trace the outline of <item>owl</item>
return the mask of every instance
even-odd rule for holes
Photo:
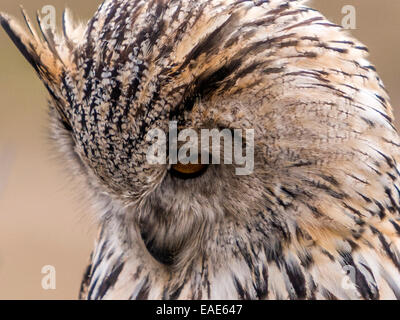
[[[368,60],[368,49],[302,0],[105,0],[88,24],[75,24],[68,10],[64,13],[62,34],[39,22],[40,34],[36,31],[25,14],[25,28],[6,14],[1,14],[1,26],[35,70],[49,92],[50,127],[56,146],[64,157],[63,165],[80,183],[88,201],[94,205],[99,233],[81,288],[80,299],[400,299],[400,144],[388,95],[374,67]],[[250,130],[254,132],[253,148],[254,168],[249,175],[237,175],[235,163],[188,164],[149,163],[147,156],[151,143],[147,134],[155,129],[167,132],[171,122],[183,129]]]

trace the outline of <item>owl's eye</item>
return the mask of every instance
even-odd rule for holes
[[[192,179],[200,176],[205,173],[208,167],[208,165],[200,164],[185,164],[177,163],[179,164],[172,165],[171,168],[170,173],[174,176],[181,179]]]

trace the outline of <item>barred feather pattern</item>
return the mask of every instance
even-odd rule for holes
[[[81,35],[68,42],[67,35],[41,45],[49,58],[45,60],[30,43],[41,43],[21,31],[12,19],[3,14],[0,22],[46,83],[52,97],[53,135],[77,177],[83,180],[97,209],[100,233],[81,288],[81,299],[400,299],[399,137],[396,130],[388,95],[374,67],[367,59],[368,49],[303,1],[265,0],[107,0],[102,4]],[[251,176],[236,176],[232,165],[211,166],[204,175],[192,180],[177,180],[169,174],[168,166],[149,166],[145,158],[147,148],[146,133],[155,127],[166,129],[170,120],[177,120],[183,128],[255,128],[255,170]]]

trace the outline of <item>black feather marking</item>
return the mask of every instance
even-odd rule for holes
[[[88,292],[87,292],[90,285],[92,274],[92,266],[93,265],[89,264],[86,269],[81,283],[79,294],[79,299],[81,300],[85,298],[87,298],[87,296],[86,296]]]
[[[328,300],[338,300],[338,298],[333,294],[329,291],[325,289],[322,290],[322,295]]]
[[[246,300],[250,299],[248,292],[244,289],[238,278],[235,275],[233,278],[235,287],[236,287],[237,292],[241,300]]]
[[[258,299],[263,300],[261,299],[266,299],[268,296],[268,270],[266,266],[264,265],[263,264],[261,274],[258,274],[257,280],[254,286],[257,296]]]
[[[181,286],[176,289],[174,289],[170,295],[169,299],[170,298],[172,300],[176,300],[179,296],[185,284],[184,282]]]
[[[285,266],[285,268],[290,281],[296,293],[297,298],[300,299],[305,299],[307,294],[306,289],[306,281],[303,273],[300,268],[295,262],[291,262],[290,266],[286,261]]]
[[[90,285],[87,297],[88,300],[92,300],[93,298],[92,299],[93,292],[97,285],[97,283],[99,280],[99,278],[97,277],[94,279],[92,279]]]
[[[101,299],[102,299],[108,291],[108,290],[114,286],[122,270],[123,270],[124,264],[123,262],[119,262],[121,263],[115,265],[112,270],[110,274],[103,280],[99,288],[98,297],[96,298]]]
[[[386,240],[382,233],[378,231],[378,236],[380,243],[381,241],[382,246],[386,253],[392,261],[396,268],[400,271],[400,262],[399,260],[393,252],[390,247],[390,245]]]
[[[355,279],[351,279],[351,280],[355,280],[355,284],[359,292],[364,299],[368,299],[375,300],[379,298],[379,294],[377,290],[371,290],[371,289],[364,275],[359,269],[356,265],[350,252],[339,252],[339,253],[342,258],[344,265],[352,267],[355,271]]]
[[[136,297],[136,300],[147,300],[148,298],[149,293],[150,289],[149,282],[149,276],[147,276],[142,287],[141,288]]]
[[[400,225],[398,223],[391,219],[390,221],[395,229],[398,235],[400,235]]]
[[[32,55],[31,51],[30,51],[22,41],[22,40],[14,31],[10,24],[8,19],[1,15],[0,16],[0,23],[3,28],[9,36],[19,50],[25,58],[32,66],[39,75],[40,73],[39,69],[40,71],[39,65],[40,67],[40,61],[39,57]]]
[[[181,65],[180,70],[183,70],[187,66],[194,60],[195,60],[204,53],[208,54],[214,50],[220,43],[219,39],[221,38],[221,34],[224,30],[226,28],[233,22],[237,21],[237,17],[234,15],[232,15],[222,24],[212,32],[209,35],[193,48],[191,52],[189,52],[183,64]]]

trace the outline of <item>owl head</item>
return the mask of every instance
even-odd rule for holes
[[[366,60],[367,49],[316,11],[304,6],[302,1],[234,1],[228,0],[196,1],[108,1],[102,4],[92,19],[84,26],[74,25],[67,10],[63,19],[63,34],[59,35],[39,22],[41,35],[37,34],[26,15],[27,31],[6,14],[1,14],[1,24],[20,51],[36,71],[50,94],[51,125],[54,138],[67,157],[69,166],[85,179],[89,191],[115,209],[106,211],[129,221],[136,221],[144,234],[161,245],[176,249],[192,237],[217,237],[241,229],[241,236],[267,238],[272,247],[275,239],[288,239],[300,230],[310,239],[325,238],[327,234],[349,238],[358,232],[363,224],[363,213],[380,209],[373,199],[385,195],[385,187],[396,169],[398,153],[393,153],[393,146],[399,144],[387,95],[374,67]],[[252,142],[253,168],[249,174],[238,175],[235,161],[195,165],[169,161],[173,154],[171,124],[176,126],[176,134],[188,128],[201,137],[201,130],[254,132],[246,139],[238,139],[243,151]],[[166,163],[150,163],[147,155],[156,142],[148,136],[150,132],[164,132]],[[209,151],[198,139],[198,159]],[[224,147],[223,139],[215,143]]]

